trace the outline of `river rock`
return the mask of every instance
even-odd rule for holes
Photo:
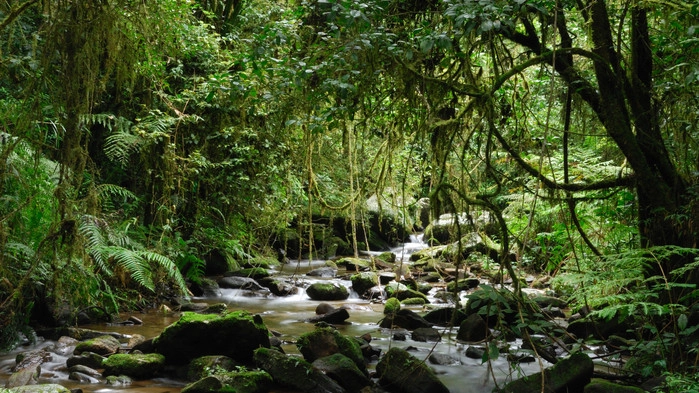
[[[313,300],[329,301],[336,300],[346,300],[349,296],[349,291],[342,285],[330,282],[318,282],[310,285],[306,290],[307,295]]]
[[[348,311],[344,308],[335,308],[323,314],[318,314],[306,320],[306,322],[313,323],[324,322],[330,324],[341,324],[345,322],[350,316]]]
[[[28,385],[16,387],[12,389],[12,393],[71,393],[71,390],[57,384],[41,384],[37,385]]]
[[[591,382],[585,386],[584,393],[642,393],[647,392],[643,389],[638,387],[622,385],[605,380],[597,378],[591,380]]]
[[[109,355],[117,352],[121,345],[117,339],[109,335],[104,335],[78,343],[74,351],[74,355],[79,355],[84,352],[89,352],[96,353],[100,355]]]
[[[370,260],[359,258],[349,257],[345,257],[336,261],[336,266],[343,266],[348,271],[354,271],[359,272],[359,271],[372,269],[372,261]]]
[[[246,363],[251,361],[253,351],[259,347],[269,348],[270,344],[267,329],[259,315],[253,315],[245,311],[235,311],[224,315],[184,313],[177,322],[167,327],[153,341],[154,350],[164,355],[168,363],[183,364],[197,357],[208,355],[224,355],[241,362]]]
[[[269,392],[273,384],[273,380],[269,373],[262,371],[242,371],[238,372],[222,372],[207,376],[195,382],[184,387],[181,392],[184,393],[203,393],[218,392],[223,393],[227,392],[244,393],[265,393]]]
[[[312,366],[330,377],[338,383],[349,392],[353,393],[358,392],[367,386],[373,384],[367,375],[357,367],[356,363],[346,356],[340,353],[336,353],[331,355],[317,359],[312,362]]]
[[[300,288],[285,280],[280,279],[275,277],[266,277],[259,280],[258,283],[264,287],[269,289],[272,294],[276,296],[287,296],[297,294]]]
[[[189,289],[194,296],[201,297],[217,297],[221,295],[220,288],[218,284],[215,280],[209,278],[203,277],[198,280],[190,285]]]
[[[220,355],[211,355],[207,356],[203,356],[192,360],[187,368],[186,375],[187,379],[191,381],[196,381],[210,375],[213,370],[231,371],[241,365],[229,357]]]
[[[69,377],[70,380],[73,380],[82,383],[86,383],[95,384],[100,383],[100,379],[97,378],[93,376],[80,372],[79,372],[73,371],[75,372],[70,372]]]
[[[105,357],[101,355],[91,352],[84,352],[77,356],[73,356],[69,357],[66,361],[66,367],[70,368],[77,365],[82,365],[90,368],[97,369],[102,368],[102,363],[105,359]]]
[[[457,335],[457,339],[466,342],[478,342],[484,340],[490,335],[490,331],[486,323],[480,315],[476,314],[471,314],[461,323]]]
[[[378,280],[378,275],[373,272],[362,272],[357,274],[350,276],[351,281],[353,290],[361,297],[366,298],[366,292],[377,284]]]
[[[153,353],[149,354],[114,354],[107,358],[103,363],[104,371],[103,376],[118,375],[126,375],[135,379],[150,379],[157,375],[163,367],[165,363],[165,357],[158,353]]]
[[[450,355],[439,353],[434,352],[430,354],[429,359],[430,363],[437,365],[450,366],[455,366],[463,364],[458,358]]]
[[[98,378],[102,376],[100,372],[93,368],[78,364],[68,368],[68,371],[72,373],[72,372],[76,372]]]
[[[418,328],[413,331],[411,337],[414,341],[423,342],[437,342],[441,341],[441,336],[438,330],[430,327],[421,327],[423,328]]]
[[[391,295],[401,301],[405,301],[409,299],[418,299],[422,300],[422,304],[429,303],[427,296],[421,292],[411,289],[407,289],[401,290],[396,291]],[[406,303],[407,304],[410,302]]]
[[[312,362],[320,358],[332,355],[336,353],[340,353],[352,360],[360,370],[366,373],[366,366],[359,342],[355,339],[344,335],[332,328],[318,328],[300,336],[296,344],[300,352],[307,361]]]
[[[16,363],[12,370],[13,372],[6,383],[6,387],[10,388],[33,384],[37,383],[41,372],[41,365],[44,363],[52,360],[52,354],[42,348],[41,350],[29,351],[18,354],[15,359]]]
[[[312,270],[305,274],[308,276],[315,277],[332,278],[336,276],[337,271],[338,270],[332,267],[324,266],[326,267],[320,267]]]
[[[257,290],[262,290],[263,288],[254,278],[248,277],[229,276],[227,277],[223,277],[218,280],[218,285],[222,288],[234,289]]]
[[[401,327],[410,331],[423,327],[431,327],[430,323],[413,311],[406,309],[401,309],[393,314],[389,314],[381,320],[380,327],[385,328],[390,328]]]
[[[389,390],[404,393],[449,393],[448,389],[437,377],[431,368],[421,361],[403,349],[394,346],[386,352],[376,366],[376,373],[379,379],[379,384],[383,387]]]
[[[447,285],[447,292],[463,291],[475,288],[480,284],[480,279],[473,277],[467,277],[469,278],[464,278],[449,282]]]
[[[435,325],[444,326],[459,326],[461,323],[467,316],[462,309],[456,309],[453,307],[441,307],[432,310],[426,313],[423,317],[425,320]]]
[[[543,371],[519,379],[511,382],[504,386],[500,391],[502,393],[538,393],[542,391],[554,393],[575,392],[582,392],[584,386],[590,382],[593,371],[593,363],[589,356],[583,353],[578,352],[565,359],[561,360],[555,365]]]
[[[332,379],[320,371],[316,369],[308,362],[302,358],[294,356],[288,356],[273,349],[263,348],[259,348],[254,351],[253,357],[257,367],[269,373],[276,384],[306,393],[346,393],[345,389]]]

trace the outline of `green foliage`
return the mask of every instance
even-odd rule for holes
[[[111,279],[117,277],[116,272],[124,272],[138,284],[151,291],[155,291],[155,278],[161,274],[170,279],[179,293],[187,293],[186,285],[175,263],[167,257],[152,251],[144,250],[141,244],[136,243],[129,237],[127,232],[119,233],[113,230],[106,221],[98,219],[92,216],[82,216],[79,231],[84,237],[87,245],[86,250],[94,262],[99,274]]]

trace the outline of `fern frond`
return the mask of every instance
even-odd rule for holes
[[[131,154],[138,151],[143,142],[143,138],[129,132],[115,132],[108,136],[105,141],[104,151],[107,157],[111,160],[118,163],[123,167],[128,163]]]
[[[110,247],[111,256],[116,264],[130,274],[131,277],[140,285],[152,291],[155,290],[152,278],[152,273],[149,264],[139,253],[120,247]]]
[[[167,276],[174,280],[177,285],[179,290],[183,293],[187,293],[187,287],[185,281],[175,263],[169,258],[161,254],[153,252],[147,251],[142,251],[138,254],[143,260],[155,263],[165,270]]]

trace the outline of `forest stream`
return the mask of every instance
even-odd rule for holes
[[[438,328],[443,336],[439,343],[413,341],[408,333],[406,340],[394,340],[394,330],[380,328],[378,324],[383,317],[383,302],[363,300],[354,291],[347,300],[327,302],[336,307],[346,307],[351,317],[343,325],[334,325],[343,335],[360,336],[369,333],[372,338],[371,345],[385,353],[392,345],[410,349],[411,353],[421,359],[427,359],[433,353],[448,355],[452,360],[450,365],[435,365],[428,362],[451,393],[491,392],[496,386],[493,377],[500,384],[540,370],[541,364],[538,362],[511,364],[502,356],[489,364],[466,356],[466,349],[472,344],[459,343],[455,338],[457,329]],[[315,315],[315,309],[320,302],[309,299],[304,290],[307,285],[320,280],[333,280],[351,289],[351,282],[345,279],[344,271],[340,270],[337,276],[343,278],[323,278],[307,276],[307,272],[315,268],[324,266],[324,261],[306,260],[282,265],[275,275],[291,276],[298,281],[300,290],[297,294],[284,297],[269,295],[263,296],[247,290],[231,289],[220,289],[220,297],[192,298],[192,302],[226,303],[229,310],[244,310],[261,315],[266,326],[271,330],[280,333],[284,351],[289,354],[299,354],[295,341],[299,336],[314,329],[314,325],[303,321]],[[51,351],[53,357],[51,361],[42,365],[39,383],[57,383],[72,389],[79,388],[86,392],[179,392],[186,382],[167,379],[139,380],[128,386],[110,386],[101,381],[93,383],[80,383],[69,379],[65,365],[70,353],[62,355]],[[120,315],[123,321],[133,315],[144,322],[140,325],[110,325],[106,324],[84,325],[79,327],[127,335],[139,334],[148,338],[155,337],[167,326],[178,320],[180,314],[171,312],[167,313],[152,310],[146,313]],[[18,353],[29,350],[56,346],[56,342],[39,338],[34,345],[22,346],[0,357],[0,386],[5,386]],[[410,253],[426,245],[414,236],[411,241],[391,251],[407,263]],[[444,306],[434,296],[436,288],[428,294],[432,306]],[[406,306],[417,312],[424,312],[424,306]],[[371,371],[378,360],[374,358],[368,366]],[[544,366],[549,364],[542,360]]]

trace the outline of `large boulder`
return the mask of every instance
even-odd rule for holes
[[[335,354],[340,353],[352,360],[360,370],[366,373],[366,366],[362,352],[358,341],[342,334],[333,328],[327,328],[321,327],[309,332],[301,335],[297,341],[297,346],[300,352],[308,362],[312,362],[317,359]]]
[[[103,376],[120,375],[126,375],[134,379],[150,379],[157,375],[160,370],[164,367],[165,358],[162,354],[155,353],[149,354],[114,354],[108,357],[103,363],[104,371]]]
[[[254,278],[250,277],[230,276],[220,278],[217,282],[220,288],[234,289],[255,290],[260,290],[264,289]]]
[[[541,372],[530,375],[511,382],[504,386],[500,391],[502,393],[538,393],[542,391],[554,393],[571,393],[578,392],[582,393],[586,385],[590,382],[593,372],[593,363],[587,354],[578,352],[565,359],[561,360],[553,366]]]
[[[287,280],[276,278],[278,277],[266,277],[259,280],[258,279],[258,283],[264,287],[269,289],[273,295],[278,296],[286,296],[290,295],[297,294],[300,289],[292,283]]]
[[[253,315],[245,311],[235,311],[223,315],[213,314],[198,314],[189,312],[183,313],[179,320],[166,328],[153,341],[154,351],[164,355],[168,363],[177,364],[184,364],[198,357],[208,355],[223,355],[246,364],[252,360],[253,351],[260,347],[270,348],[270,343],[267,329],[259,315]]]
[[[449,389],[439,380],[431,368],[405,350],[394,346],[386,352],[376,366],[376,373],[379,379],[379,384],[383,387],[391,391],[406,393],[449,393]]]
[[[44,363],[52,360],[52,354],[45,350],[41,349],[39,350],[26,352],[19,354],[16,358],[16,364],[12,369],[12,373],[6,382],[5,387],[9,388],[20,387],[18,386],[37,384],[41,371],[41,365]]]
[[[318,282],[310,285],[306,290],[307,295],[313,300],[327,301],[338,300],[346,300],[349,296],[349,291],[342,285],[330,282]]]
[[[332,379],[320,371],[316,369],[308,362],[301,358],[293,356],[288,356],[274,349],[262,348],[258,348],[254,353],[254,360],[257,367],[269,373],[272,377],[275,383],[288,388],[306,393],[346,393],[345,389]]]
[[[186,374],[187,379],[191,381],[197,381],[212,374],[212,370],[231,371],[241,364],[226,356],[216,355],[210,355],[208,356],[202,356],[191,361],[187,369]]]
[[[364,371],[358,368],[355,362],[346,356],[340,353],[336,353],[331,355],[314,360],[312,366],[330,377],[337,382],[350,393],[360,392],[364,387],[372,385],[371,381]]]

